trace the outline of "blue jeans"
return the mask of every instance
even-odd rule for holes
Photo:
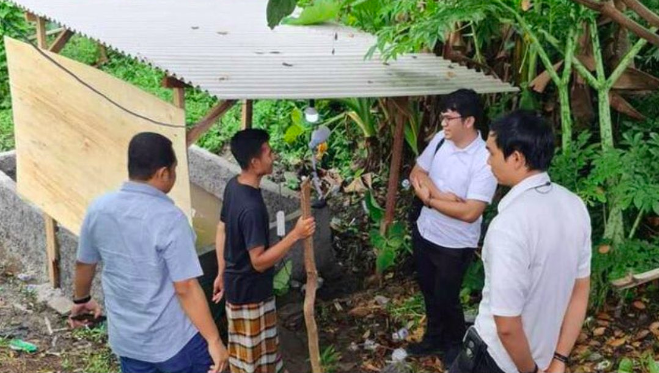
[[[204,338],[198,333],[173,357],[166,361],[157,363],[146,362],[125,357],[120,357],[121,373],[207,373],[213,362],[208,352],[208,347]]]

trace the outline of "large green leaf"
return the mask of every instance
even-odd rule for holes
[[[267,11],[266,9],[268,26],[272,29],[280,23],[282,19],[288,16],[294,11],[297,4],[297,0],[269,0],[267,6]]]
[[[395,261],[396,253],[392,250],[388,249],[379,252],[376,261],[376,271],[381,274],[393,265]]]
[[[296,108],[291,111],[291,120],[292,124],[288,128],[284,136],[284,140],[289,144],[294,143],[298,138],[305,130],[303,123],[303,115],[301,109]]]
[[[331,0],[320,0],[322,1],[317,1],[303,10],[299,17],[293,18],[289,17],[284,20],[284,24],[297,25],[311,25],[318,24],[336,19],[338,16],[341,8],[341,4],[339,1]]]
[[[387,242],[386,238],[381,235],[377,229],[372,229],[369,233],[370,238],[370,242],[373,247],[377,249],[377,251],[385,250],[387,246]]]
[[[633,373],[634,370],[633,367],[634,366],[633,361],[628,358],[623,358],[620,362],[618,368],[618,373]]]
[[[289,144],[291,144],[295,142],[300,135],[304,132],[304,128],[296,124],[291,124],[293,125],[289,126],[284,136],[284,140]]]
[[[292,261],[288,260],[280,270],[275,274],[273,283],[274,289],[276,295],[282,295],[286,293],[289,289],[290,279],[292,271]]]
[[[368,213],[373,222],[378,223],[383,219],[384,215],[384,211],[378,204],[375,198],[370,190],[366,192],[364,199]]]

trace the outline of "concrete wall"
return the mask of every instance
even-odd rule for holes
[[[19,260],[27,271],[35,275],[38,281],[45,282],[49,280],[46,265],[44,222],[41,211],[34,205],[21,199],[17,194],[15,180],[16,171],[15,152],[0,153],[0,257],[7,255]],[[238,166],[201,148],[194,146],[189,150],[190,181],[202,187],[221,199],[227,181],[240,172]],[[291,230],[300,215],[299,208],[299,199],[296,193],[285,188],[280,190],[279,186],[265,179],[261,188],[273,222],[276,212],[283,209],[287,214],[287,233]],[[334,254],[331,243],[331,233],[329,225],[331,218],[328,209],[314,210],[317,221],[317,231],[314,239],[315,255],[321,277],[334,272],[335,266]],[[77,241],[77,236],[62,227],[57,233],[60,249],[61,283],[65,294],[71,296]],[[302,246],[299,242],[293,250],[288,254],[287,259],[293,260],[293,278],[302,281],[305,277]],[[275,224],[271,224],[271,241],[274,245],[277,241]],[[99,275],[94,286],[95,295],[100,296]],[[214,255],[202,255],[203,260],[214,260]],[[212,264],[205,264],[209,268],[213,268]],[[215,276],[209,272],[206,276]],[[215,250],[212,246],[207,250]]]
[[[42,282],[47,282],[49,278],[46,264],[45,235],[45,227],[42,212],[37,206],[25,201],[18,196],[14,179],[16,174],[16,168],[15,153],[13,152],[0,153],[0,257],[7,255],[19,260],[25,271],[35,276],[35,280]],[[73,277],[77,244],[77,236],[66,229],[60,228],[57,232],[60,254],[61,283],[63,292],[70,296],[73,290]],[[100,285],[100,277],[97,277],[94,286],[94,293],[102,298],[102,291]]]

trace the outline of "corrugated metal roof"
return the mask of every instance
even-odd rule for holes
[[[363,58],[376,41],[375,36],[347,27],[333,24],[314,26],[280,26],[271,31],[266,25],[266,0],[28,0],[10,0],[22,8],[160,69],[221,99],[286,99],[413,96],[448,93],[459,88],[472,88],[480,93],[516,91],[516,88],[493,77],[474,71],[431,54],[411,54],[383,63],[377,54],[371,59]]]

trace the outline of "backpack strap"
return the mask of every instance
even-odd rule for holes
[[[439,141],[438,145],[437,145],[435,150],[434,155],[436,155],[440,148],[441,148],[445,141],[445,138],[443,138]]]

